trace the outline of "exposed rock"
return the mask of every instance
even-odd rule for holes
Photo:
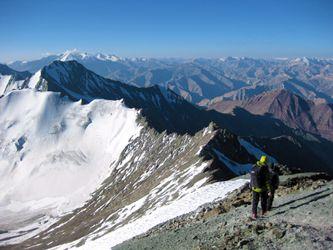
[[[282,230],[277,228],[273,228],[275,229],[271,229],[273,230],[271,231],[274,236],[279,239],[283,237],[285,235],[285,231]]]

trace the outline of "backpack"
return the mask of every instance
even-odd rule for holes
[[[265,165],[261,167],[256,164],[252,167],[250,174],[250,186],[253,191],[258,192],[262,192],[262,191],[267,189],[267,187],[266,183],[269,179],[268,178],[268,169]]]
[[[251,171],[250,172],[250,188],[252,189],[256,188],[260,188],[260,169],[261,171],[260,167],[258,167],[255,163],[252,167]]]

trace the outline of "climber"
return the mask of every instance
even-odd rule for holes
[[[270,184],[271,190],[269,198],[268,196],[267,205],[267,211],[270,211],[272,208],[272,206],[274,198],[275,192],[279,185],[279,173],[277,165],[273,164],[269,167]]]
[[[271,189],[269,175],[268,164],[268,160],[267,156],[263,155],[265,156],[261,156],[260,160],[255,164],[253,166],[250,173],[250,185],[252,192],[252,218],[255,219],[257,218],[257,209],[259,201],[259,199],[261,200],[262,214],[263,215],[265,215],[267,211],[267,199],[271,194]]]

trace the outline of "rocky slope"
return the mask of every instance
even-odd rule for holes
[[[255,145],[261,145],[262,150],[278,158],[280,162],[308,171],[314,171],[311,166],[319,165],[324,166],[323,170],[332,174],[332,164],[330,158],[332,148],[333,114],[331,104],[317,104],[285,90],[277,90],[254,96],[248,100],[228,101],[221,101],[213,102],[207,107],[228,115],[239,121],[232,126],[240,130],[234,132],[245,137]],[[242,124],[247,127],[242,128]],[[258,130],[262,134],[257,134]],[[304,166],[303,162],[307,162]]]
[[[333,97],[321,92],[314,86],[309,85],[297,79],[289,79],[270,85],[261,83],[243,87],[226,93],[220,96],[216,97],[212,99],[204,99],[199,102],[198,105],[203,106],[207,106],[214,103],[221,101],[245,101],[257,95],[261,95],[275,90],[284,90],[300,96],[305,99],[309,99],[317,104],[329,103],[333,103]],[[331,83],[327,83],[327,85],[331,85]]]
[[[255,115],[269,115],[281,121],[289,127],[302,130],[310,133],[319,135],[329,140],[333,141],[333,104],[316,104],[309,100],[303,99],[302,97],[283,89],[269,92],[262,94],[256,95],[249,99],[244,101],[215,101],[208,104],[208,109],[214,109],[220,112],[227,113],[232,113],[237,106],[244,109]]]
[[[246,185],[234,192],[226,199],[221,202],[207,204],[194,212],[169,221],[154,228],[142,235],[115,247],[114,249],[172,249],[176,248],[181,249],[297,249],[329,249],[333,247],[333,221],[332,217],[333,205],[333,182],[327,176],[320,174],[299,174],[295,175],[282,177],[282,185],[278,190],[272,211],[266,216],[254,221],[249,218],[251,197],[250,193]]]

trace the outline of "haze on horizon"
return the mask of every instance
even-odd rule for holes
[[[46,1],[38,0],[23,1],[15,0],[1,0],[0,28],[3,34],[0,40],[0,62],[6,62],[16,60],[29,60],[39,58],[47,53],[57,54],[72,48],[78,48],[81,52],[113,54],[123,57],[211,57],[242,56],[266,58],[287,57],[333,57],[333,1],[327,0],[297,0],[291,1],[283,0],[279,1],[269,0],[236,0],[232,1],[216,0],[198,1],[200,0],[162,1],[145,0],[139,1],[123,0],[111,1],[71,0]]]

